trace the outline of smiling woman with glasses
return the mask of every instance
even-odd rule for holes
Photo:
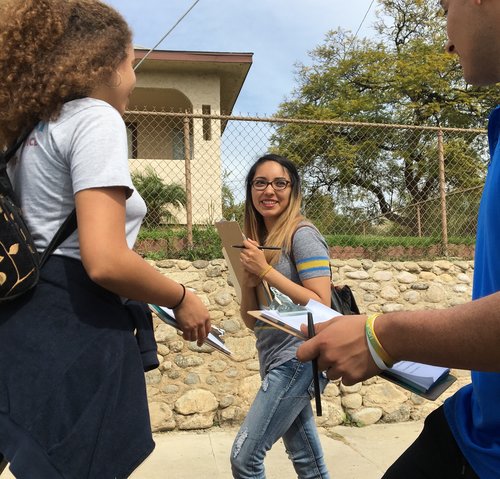
[[[249,239],[244,241],[240,256],[245,274],[242,286],[241,315],[247,327],[255,331],[262,385],[234,442],[231,454],[232,473],[234,478],[265,477],[263,459],[275,442],[282,438],[298,477],[329,478],[310,403],[313,379],[311,365],[299,363],[296,357],[296,351],[302,340],[274,328],[267,327],[247,314],[249,310],[262,309],[256,298],[256,287],[265,279],[267,283],[288,296],[297,304],[306,304],[311,298],[330,306],[330,273],[328,248],[324,239],[316,228],[301,215],[301,181],[296,166],[289,160],[281,156],[270,154],[259,158],[251,168],[246,179],[246,192],[244,233]],[[281,251],[260,251],[259,245],[281,246]],[[326,386],[327,380],[323,375],[320,379],[322,389]]]

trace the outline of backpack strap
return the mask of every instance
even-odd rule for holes
[[[76,209],[73,209],[72,211],[61,225],[55,234],[53,238],[45,250],[42,254],[40,260],[40,268],[44,265],[48,258],[58,246],[70,236],[77,228],[77,224]]]
[[[12,185],[7,173],[7,166],[8,162],[12,159],[17,151],[21,146],[30,134],[31,130],[27,129],[29,130],[24,131],[12,146],[2,153],[0,153],[0,193],[6,196],[10,196],[14,201],[16,198]]]
[[[17,151],[22,145],[31,133],[32,129],[26,129],[20,136],[12,146],[6,151],[0,154],[0,194],[8,196],[18,205],[18,202],[10,180],[7,173],[7,164],[14,156]],[[73,210],[58,229],[53,238],[41,256],[40,261],[40,268],[45,263],[54,250],[76,230],[77,226],[76,213],[76,209]]]

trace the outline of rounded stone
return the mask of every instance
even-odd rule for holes
[[[209,262],[205,260],[194,260],[192,264],[194,268],[199,269],[205,269],[209,264]]]
[[[351,419],[357,426],[361,427],[371,425],[377,423],[382,416],[383,412],[381,408],[375,407],[367,407],[354,412],[350,415]]]
[[[405,284],[411,284],[416,282],[417,280],[417,276],[413,274],[406,271],[402,271],[404,272],[399,273],[396,278],[398,282]]]
[[[203,283],[203,291],[206,293],[211,293],[217,290],[218,286],[216,282],[212,280],[208,280]]]
[[[221,291],[215,295],[214,299],[217,304],[221,306],[227,306],[232,302],[233,298],[230,292],[226,291]]]
[[[198,375],[194,373],[189,373],[186,377],[184,382],[185,382],[186,385],[192,385],[200,383],[200,379]]]
[[[389,271],[383,270],[381,271],[377,271],[373,274],[373,278],[375,281],[386,282],[384,281],[389,281],[393,279],[393,273]]]
[[[175,402],[175,411],[184,415],[189,415],[197,413],[204,413],[216,410],[218,406],[218,402],[215,396],[209,391],[202,389],[194,389],[188,391]]]
[[[380,292],[380,296],[386,300],[395,300],[400,297],[400,292],[392,286],[388,285],[389,286],[384,286]]]

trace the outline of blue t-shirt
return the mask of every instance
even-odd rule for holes
[[[472,383],[464,387],[445,402],[444,409],[449,425],[462,452],[477,474],[482,478],[500,478],[500,373],[482,372],[472,371]],[[500,210],[499,206],[500,188],[500,146],[498,142],[500,134],[500,107],[497,107],[490,116],[488,132],[491,159],[480,205],[478,217],[473,288],[473,299],[477,299],[500,291],[500,245],[498,241],[500,234]]]

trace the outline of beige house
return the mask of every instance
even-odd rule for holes
[[[196,118],[195,114],[212,115],[227,115],[231,113],[252,63],[252,53],[165,51],[155,51],[150,54],[137,70],[137,85],[131,97],[129,111],[125,116],[128,131],[129,149],[132,170],[143,170],[151,166],[167,184],[177,183],[183,186],[190,195],[192,222],[196,224],[208,224],[220,218],[222,214],[221,190],[222,184],[221,139],[226,123],[217,119],[205,118]],[[179,211],[175,213],[179,223],[186,223],[187,211]],[[146,55],[147,50],[136,48],[136,59],[140,60]],[[179,114],[186,112],[193,115],[186,117]]]

